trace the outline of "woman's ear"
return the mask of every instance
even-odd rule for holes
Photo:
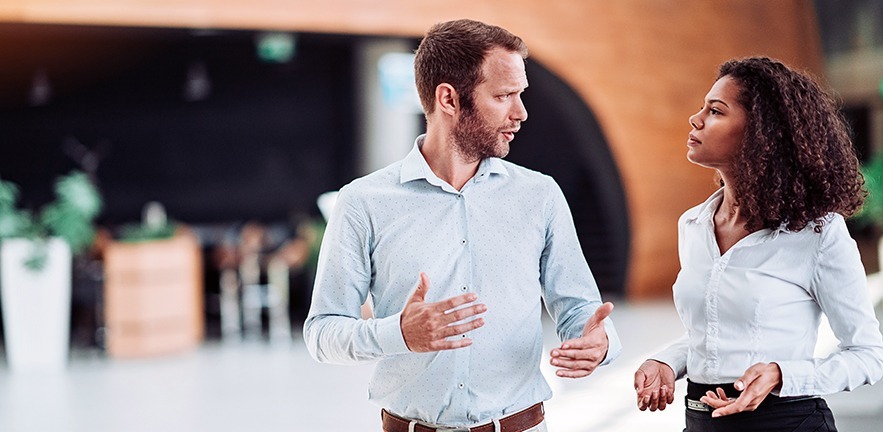
[[[436,86],[435,99],[436,109],[441,111],[449,115],[455,115],[459,108],[459,96],[456,90],[449,84],[443,83]]]

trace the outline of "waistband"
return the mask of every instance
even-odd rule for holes
[[[544,404],[540,402],[528,408],[489,423],[471,427],[433,427],[395,415],[384,409],[381,411],[382,427],[385,432],[505,432],[520,432],[536,426],[544,420]]]
[[[695,411],[710,412],[714,410],[708,405],[700,401],[701,397],[705,396],[708,391],[716,393],[717,388],[723,389],[728,398],[734,399],[741,395],[741,391],[735,390],[734,383],[712,384],[707,384],[695,383],[689,380],[687,382],[687,394],[685,398],[685,402],[686,408]],[[817,398],[819,396],[806,396],[780,397],[772,394],[768,394],[757,408],[762,407]]]

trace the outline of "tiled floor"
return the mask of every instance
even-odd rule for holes
[[[211,339],[194,352],[149,359],[123,360],[111,359],[96,351],[76,350],[66,371],[58,374],[13,374],[0,363],[0,431],[57,431],[62,432],[219,431],[379,431],[379,409],[367,402],[366,386],[372,365],[349,367],[318,364],[309,358],[297,331],[292,343],[281,346],[262,341],[228,344]],[[547,404],[547,422],[553,432],[676,430],[683,429],[683,384],[679,384],[675,406],[663,412],[641,412],[634,408],[632,377],[634,370],[647,355],[681,333],[681,325],[669,303],[633,304],[619,303],[612,316],[626,345],[621,359],[584,380],[565,380],[553,376],[552,367],[542,366],[556,394]],[[828,398],[842,431],[877,431],[883,418],[883,384]],[[546,327],[547,347],[558,344],[551,326]]]

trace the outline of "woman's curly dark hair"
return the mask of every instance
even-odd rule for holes
[[[789,231],[799,231],[814,221],[816,231],[820,233],[826,214],[833,212],[849,217],[859,209],[867,195],[848,127],[833,98],[808,75],[795,71],[778,61],[763,56],[729,61],[720,66],[718,79],[728,76],[740,86],[739,101],[747,111],[747,122],[742,148],[734,169],[733,184],[739,211],[748,218],[745,229],[751,232],[764,228],[775,229],[784,223]]]

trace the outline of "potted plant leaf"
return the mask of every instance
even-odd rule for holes
[[[864,264],[870,273],[868,277],[869,287],[872,299],[875,304],[883,300],[883,261],[883,213],[883,154],[878,154],[862,165],[861,170],[865,180],[865,187],[868,195],[861,210],[851,219],[857,226],[871,233],[872,237],[877,239],[876,247],[877,257],[877,272],[872,268],[873,262]]]
[[[12,182],[0,179],[0,299],[2,303],[6,356],[11,370],[53,370],[62,368],[67,364],[71,291],[71,270],[72,256],[90,248],[95,236],[94,221],[102,208],[102,199],[94,184],[86,174],[79,170],[57,178],[55,185],[55,200],[45,205],[37,212],[18,208],[19,188]]]
[[[863,225],[873,225],[879,227],[883,227],[883,154],[874,157],[868,162],[860,167],[865,180],[865,186],[868,192],[868,195],[862,208],[855,216],[855,220]]]

